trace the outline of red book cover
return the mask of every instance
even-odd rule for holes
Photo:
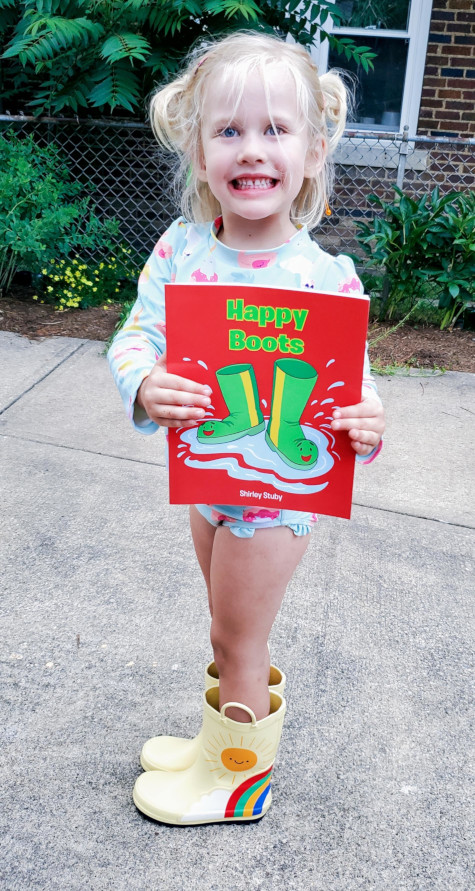
[[[254,506],[266,509],[301,510],[350,518],[355,455],[346,432],[331,431],[332,409],[360,402],[369,302],[368,297],[247,285],[202,284],[166,284],[167,371],[212,387],[211,404],[203,421],[195,427],[169,429],[170,502]]]

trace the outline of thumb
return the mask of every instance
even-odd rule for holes
[[[166,359],[166,350],[159,358],[156,363],[156,366],[160,367],[166,371],[167,364]]]

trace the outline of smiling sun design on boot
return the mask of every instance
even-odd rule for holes
[[[244,743],[243,737],[238,739],[236,734],[226,733],[206,740],[204,747],[209,772],[213,775],[216,782],[224,784],[232,792],[224,803],[224,819],[252,819],[262,814],[265,805],[270,798],[272,771],[272,759],[275,752],[275,747],[270,740],[251,738]],[[229,738],[231,745],[226,747]],[[267,769],[262,769],[265,764]]]
[[[272,757],[273,747],[271,742],[264,739],[260,740],[256,745],[253,739],[246,741],[246,746],[253,746],[253,748],[245,747],[243,737],[236,739],[236,735],[228,733],[222,735],[221,739],[217,737],[209,738],[205,744],[206,759],[211,773],[215,773],[218,780],[227,778],[233,788],[237,781],[244,781],[259,770],[258,761],[262,766],[267,765]],[[223,747],[229,739],[229,747]]]

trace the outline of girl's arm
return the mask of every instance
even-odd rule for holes
[[[367,346],[366,348],[364,362],[361,403],[333,410],[332,430],[347,430],[353,448],[356,453],[356,462],[366,464],[371,463],[378,455],[382,447],[382,437],[385,427],[385,415],[381,400],[377,392],[376,381],[372,378]]]
[[[137,299],[124,326],[116,335],[108,352],[109,363],[129,418],[136,429],[147,434],[154,433],[159,425],[172,426],[194,422],[204,416],[204,406],[209,404],[209,388],[177,376],[167,374],[165,360],[166,339],[165,334],[165,309],[164,286],[173,279],[173,257],[181,245],[184,231],[183,221],[177,220],[157,243],[139,279]]]
[[[385,427],[384,408],[377,392],[377,386],[371,372],[367,346],[366,345],[364,361],[361,402],[357,404],[333,410],[332,430],[347,430],[358,463],[370,464],[382,449],[382,437]],[[361,282],[356,274],[352,259],[344,255],[340,255],[334,259],[333,272],[337,274],[339,278],[337,289],[340,293],[357,294],[363,294],[364,290]]]

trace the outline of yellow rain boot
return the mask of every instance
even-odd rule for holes
[[[285,702],[279,693],[270,693],[270,714],[258,722],[253,712],[246,706],[239,703],[227,703],[219,710],[219,687],[212,687],[204,695],[203,725],[199,738],[199,751],[195,762],[186,770],[170,772],[150,771],[142,774],[136,781],[133,796],[136,807],[152,819],[169,824],[186,825],[253,820],[260,819],[270,807],[272,769],[280,740],[285,710]],[[225,715],[230,705],[245,709],[251,719],[250,723],[236,722]]]
[[[150,739],[143,746],[140,758],[143,769],[147,771],[154,770],[180,771],[186,769],[192,765],[198,756],[200,735],[192,739],[169,736],[157,736]],[[275,666],[271,664],[269,672],[269,690],[283,695],[286,681],[285,675]],[[219,683],[219,673],[214,661],[207,666],[205,673],[205,691]]]

